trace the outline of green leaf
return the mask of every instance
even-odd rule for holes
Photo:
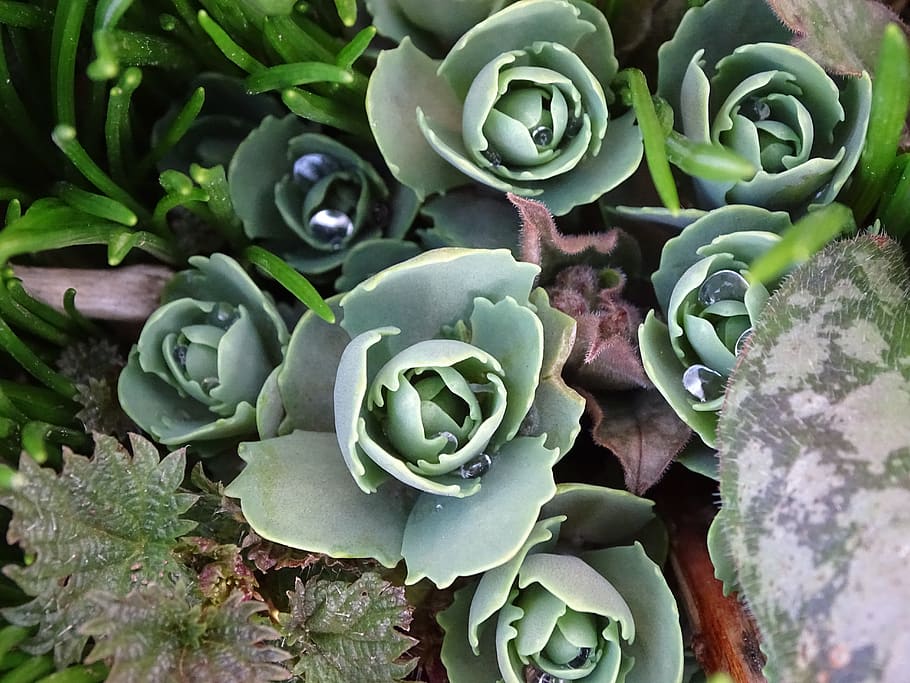
[[[329,306],[313,286],[304,276],[297,272],[281,259],[260,247],[250,246],[245,250],[244,256],[276,280],[299,300],[325,321],[331,323],[335,323],[335,315]]]
[[[418,641],[401,632],[407,631],[411,621],[411,609],[407,603],[403,588],[393,586],[374,573],[366,573],[352,583],[311,579],[304,584],[298,577],[294,591],[289,591],[290,614],[282,615],[282,628],[285,646],[299,657],[291,670],[302,680],[323,683],[349,683],[353,681],[378,681],[393,683],[403,680],[413,669],[418,660],[404,658],[405,652]]]
[[[40,468],[28,457],[22,457],[12,490],[3,492],[0,501],[14,512],[7,537],[37,559],[28,566],[10,565],[3,571],[34,599],[25,605],[4,610],[4,617],[13,624],[39,627],[26,649],[33,653],[53,650],[58,666],[80,660],[87,638],[79,633],[77,627],[98,614],[98,606],[87,597],[90,591],[103,590],[122,597],[141,582],[174,580],[187,574],[172,552],[176,539],[187,533],[196,525],[181,518],[197,497],[175,492],[184,475],[185,451],[175,451],[160,461],[154,445],[138,436],[132,436],[132,456],[112,438],[98,434],[93,459],[65,451],[63,471],[58,475],[52,469]]]
[[[864,71],[871,72],[875,63],[883,31],[890,22],[899,22],[898,17],[882,3],[871,0],[766,0],[779,19],[796,34],[792,44],[807,53],[827,70],[836,74],[857,76]]]
[[[781,240],[752,262],[747,275],[752,282],[770,283],[797,264],[804,262],[837,236],[856,229],[851,210],[840,204],[831,204],[811,213],[781,233]]]
[[[719,519],[743,593],[763,635],[763,647],[769,656],[769,681],[848,680],[872,683],[903,681],[910,628],[905,611],[894,607],[910,602],[903,549],[910,527],[910,366],[905,362],[910,352],[910,280],[900,247],[881,237],[863,237],[832,244],[795,272],[769,300],[728,387],[718,432],[723,507]]]
[[[84,625],[83,631],[96,639],[96,645],[86,659],[88,663],[105,660],[114,660],[107,681],[111,683],[131,683],[137,681],[152,683],[191,683],[199,681],[275,681],[290,678],[289,671],[277,663],[289,657],[287,653],[266,643],[278,638],[279,634],[255,615],[268,607],[263,603],[245,600],[241,592],[235,592],[225,601],[216,605],[204,604],[182,584],[172,587],[154,584],[118,599],[104,592],[91,595],[99,615]]]

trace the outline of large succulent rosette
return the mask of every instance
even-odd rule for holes
[[[595,683],[678,683],[682,680],[683,652],[677,605],[654,558],[661,561],[666,539],[655,526],[651,502],[621,491],[586,485],[560,485],[556,496],[541,510],[541,518],[519,552],[512,559],[456,592],[453,605],[437,617],[445,632],[441,655],[451,683],[509,683],[575,681]]]
[[[383,248],[402,249],[401,240],[416,214],[417,204],[411,192],[405,188],[394,194],[372,164],[355,151],[334,139],[315,132],[294,114],[280,119],[269,116],[239,144],[230,162],[228,178],[232,203],[248,237],[280,255],[301,272],[315,276],[339,268],[355,246],[385,238]],[[417,251],[412,246],[404,252],[410,256]]]
[[[578,0],[525,0],[506,7],[467,31],[441,62],[429,58],[406,37],[398,48],[381,53],[368,88],[366,104],[372,130],[384,158],[397,178],[423,196],[475,181],[496,189],[541,200],[555,214],[565,214],[574,206],[591,202],[626,179],[639,165],[643,147],[631,113],[612,121],[608,108],[612,98],[608,87],[617,71],[610,29],[604,16],[589,3]]]
[[[245,516],[259,535],[286,545],[340,557],[373,557],[388,567],[406,559],[409,583],[427,577],[443,587],[459,577],[500,565],[521,547],[542,506],[556,491],[551,467],[567,452],[579,430],[583,400],[563,383],[559,375],[575,333],[572,319],[549,306],[545,290],[532,287],[538,267],[516,262],[507,251],[446,248],[433,250],[378,273],[335,302],[342,323],[335,327],[308,313],[294,331],[284,363],[267,384],[259,404],[260,433],[276,437],[241,445],[240,454],[248,465],[226,493],[240,498]]]
[[[167,286],[162,297],[162,306],[149,316],[119,378],[118,390],[121,407],[135,422],[162,444],[175,447],[193,443],[205,454],[257,434],[255,406],[264,381],[280,363],[289,336],[286,326],[271,297],[260,290],[235,260],[222,254],[214,254],[210,257],[194,256],[189,259],[192,269],[178,273]]]
[[[639,330],[640,351],[646,373],[674,410],[710,446],[714,445],[718,411],[721,406],[726,383],[739,355],[746,347],[754,323],[770,295],[769,289],[759,282],[750,282],[748,275],[749,264],[781,240],[780,233],[792,225],[785,212],[770,212],[757,207],[734,205],[717,209],[692,223],[664,246],[659,267],[652,277],[657,298],[666,323],[660,321],[652,310]]]
[[[730,204],[748,204],[775,210],[803,211],[809,205],[824,205],[833,201],[857,164],[868,125],[871,100],[871,82],[867,73],[858,78],[838,78],[827,75],[821,66],[800,50],[787,44],[791,37],[763,0],[713,0],[702,7],[689,9],[671,40],[660,48],[658,91],[674,107],[676,128],[692,140],[725,145],[753,163],[759,171],[750,180],[722,182],[693,178],[705,209]]]

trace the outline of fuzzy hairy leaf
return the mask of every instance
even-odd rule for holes
[[[374,573],[366,573],[352,583],[312,579],[304,583],[298,577],[294,591],[289,591],[290,611],[283,626],[285,647],[299,657],[292,670],[299,680],[309,683],[348,683],[353,680],[365,683],[387,683],[401,681],[416,666],[416,660],[402,659],[402,655],[417,642],[400,631],[408,629],[411,621],[411,610],[406,601],[403,588],[393,586]]]
[[[891,22],[900,22],[892,10],[876,0],[766,0],[779,19],[795,33],[793,44],[811,56],[828,71],[837,74],[859,76],[864,70],[872,73],[884,28]]]
[[[257,620],[256,614],[266,609],[266,604],[254,601],[245,601],[242,593],[237,592],[218,605],[204,605],[182,586],[166,586],[154,584],[118,599],[103,593],[92,594],[99,616],[85,624],[83,631],[97,639],[97,644],[86,659],[88,663],[109,659],[113,661],[108,679],[108,683],[132,683],[138,681],[149,683],[243,683],[289,679],[290,673],[278,663],[290,655],[267,643],[280,637],[273,628]]]
[[[132,456],[112,437],[97,435],[95,453],[91,459],[66,451],[62,473],[39,467],[31,458],[23,456],[11,489],[0,494],[0,502],[14,512],[6,538],[36,557],[30,566],[10,565],[3,570],[34,600],[3,612],[5,619],[17,625],[39,627],[35,636],[24,647],[35,654],[53,649],[58,666],[79,661],[87,638],[76,629],[97,614],[97,605],[86,597],[91,590],[102,590],[122,597],[137,585],[180,579],[188,573],[172,552],[177,538],[189,532],[196,524],[181,518],[197,497],[176,492],[185,471],[185,453],[181,449],[160,460],[153,444],[135,435],[131,436]]]
[[[798,270],[770,299],[728,387],[719,427],[722,509],[718,521],[744,594],[763,633],[770,681],[851,681],[857,683],[901,683],[910,664],[910,589],[903,550],[910,528],[910,283],[899,245],[879,237],[863,237],[831,245]]]

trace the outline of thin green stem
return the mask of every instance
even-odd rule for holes
[[[140,163],[140,168],[147,170],[153,166],[175,145],[179,142],[193,124],[200,112],[204,104],[205,98],[204,88],[198,87],[168,127],[160,139]]]
[[[331,309],[308,280],[277,256],[258,246],[249,246],[244,251],[244,255],[248,260],[281,284],[286,289],[325,321],[331,323],[335,323],[335,316]]]
[[[70,429],[46,422],[32,421],[25,424],[21,430],[21,441],[23,449],[39,464],[50,463],[55,465],[57,450],[52,451],[49,447],[50,444],[58,445],[66,445],[78,451],[87,448],[90,444],[89,438],[83,431]]]
[[[4,348],[22,368],[41,383],[59,394],[71,399],[77,395],[77,391],[73,383],[46,365],[27,345],[23,343],[4,320],[0,317],[0,348]]]
[[[129,181],[128,167],[132,167],[132,134],[130,120],[130,109],[132,95],[141,83],[142,73],[139,68],[131,67],[124,71],[115,87],[111,88],[105,124],[105,134],[108,163],[113,179],[121,185],[127,185]]]
[[[228,33],[211,18],[204,10],[200,10],[197,16],[199,24],[225,56],[236,65],[248,73],[252,73],[265,68],[265,66],[233,40]]]
[[[58,0],[52,37],[51,60],[52,81],[54,89],[54,111],[57,124],[76,125],[75,98],[75,79],[76,57],[82,25],[88,0]]]

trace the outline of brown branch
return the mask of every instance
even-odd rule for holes
[[[77,291],[75,302],[77,310],[85,316],[93,319],[133,323],[143,323],[158,306],[162,288],[173,274],[172,270],[160,265],[138,265],[107,269],[78,269],[19,266],[13,265],[14,275],[21,280],[26,291],[32,296],[62,311],[64,294],[69,287]]]
[[[712,501],[713,487],[704,485],[708,480],[686,471],[677,471],[659,486],[658,505],[670,528],[670,552],[669,563],[678,587],[678,597],[688,618],[692,633],[692,646],[699,664],[709,673],[727,672],[736,683],[768,683],[761,672],[765,660],[759,646],[760,636],[756,626],[743,604],[734,596],[724,597],[721,582],[714,578],[714,569],[707,550],[707,530],[717,510]]]

